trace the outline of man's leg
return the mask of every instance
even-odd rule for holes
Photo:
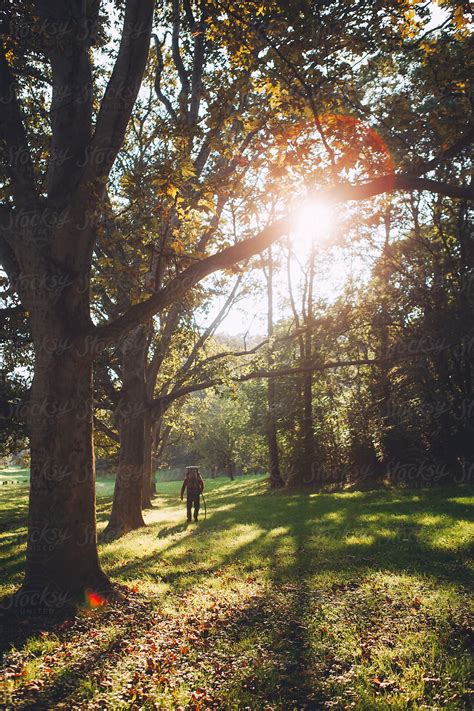
[[[194,501],[194,520],[197,521],[200,507],[200,495],[198,492],[195,496]]]
[[[192,514],[193,496],[189,493],[187,493],[187,501],[186,499],[187,507],[187,520],[189,523],[192,519]]]

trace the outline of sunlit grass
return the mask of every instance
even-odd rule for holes
[[[110,542],[100,542],[100,557],[105,570],[118,582],[138,591],[158,615],[170,615],[170,624],[186,615],[200,619],[217,611],[217,628],[210,629],[209,658],[192,647],[174,663],[188,670],[168,683],[141,684],[147,699],[162,708],[187,707],[192,689],[217,685],[223,708],[297,708],[305,697],[316,709],[329,703],[336,708],[378,709],[435,707],[465,708],[470,661],[467,648],[472,571],[469,547],[473,540],[472,498],[466,489],[399,491],[386,490],[329,494],[269,493],[262,477],[247,477],[231,482],[225,479],[206,481],[207,519],[187,525],[184,504],[179,501],[180,482],[160,482],[153,509],[145,512],[147,527]],[[99,677],[73,670],[85,667],[88,659],[80,631],[72,639],[52,633],[30,639],[25,646],[25,673],[18,685],[44,674],[55,688],[74,689],[75,701],[105,698],[110,707],[128,708],[121,696],[147,663],[138,656],[158,633],[148,633],[143,621],[121,623],[121,618],[106,620],[111,611],[103,609],[82,611],[87,624],[96,623],[96,636],[91,640],[100,673]],[[19,584],[24,563],[26,499],[25,486],[0,491],[0,552],[4,565],[3,594]],[[98,487],[99,530],[105,527],[110,506],[111,480]],[[129,638],[134,640],[134,651],[109,658],[107,650]],[[52,672],[43,672],[49,654],[62,657]],[[220,683],[219,664],[226,670]],[[144,703],[137,690],[136,704]],[[218,612],[224,602],[226,613]]]

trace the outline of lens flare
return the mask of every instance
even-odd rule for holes
[[[95,609],[106,605],[106,599],[96,592],[87,589],[86,594],[86,603],[87,607],[91,609]]]
[[[321,243],[329,238],[333,219],[331,207],[320,201],[308,199],[295,210],[294,217],[293,240],[292,238],[293,249],[297,255],[304,256],[316,242]]]

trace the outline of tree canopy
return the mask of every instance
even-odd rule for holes
[[[44,589],[73,603],[89,588],[111,591],[97,555],[95,508],[94,425],[121,446],[111,527],[120,532],[143,524],[141,505],[150,499],[151,453],[183,397],[210,387],[242,386],[238,401],[264,403],[257,378],[270,379],[263,430],[272,436],[275,456],[278,433],[289,480],[301,483],[334,469],[369,466],[375,477],[405,465],[397,453],[423,449],[457,472],[472,460],[472,415],[464,404],[472,399],[472,241],[468,226],[474,186],[469,171],[473,138],[469,11],[465,3],[446,1],[436,13],[432,4],[400,0],[385,2],[228,2],[217,0],[131,0],[111,2],[10,2],[0,17],[0,256],[3,274],[6,367],[2,379],[3,411],[9,416],[8,437],[28,437],[31,453],[31,494],[26,578],[18,599]],[[229,308],[256,269],[271,265],[272,273],[293,257],[289,239],[304,201],[333,207],[339,226],[331,247],[374,254],[370,280],[328,307],[313,295],[325,249],[312,248],[301,266],[302,288],[287,287],[289,317],[271,310],[272,279],[267,280],[269,317],[265,345],[238,355],[215,340],[215,327],[196,326],[193,315],[220,294]],[[216,406],[214,435],[228,434],[226,461],[250,446],[251,412],[243,429],[231,401]],[[38,531],[67,532],[46,556]],[[438,418],[420,402],[435,409],[441,399],[446,411]]]

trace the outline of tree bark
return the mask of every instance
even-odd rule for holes
[[[302,454],[298,470],[299,483],[314,483],[318,476],[317,465],[315,458],[315,450],[312,389],[313,383],[313,373],[310,369],[313,353],[312,334],[313,312],[313,291],[315,267],[315,250],[312,246],[309,259],[309,270],[306,309],[303,309],[306,329],[303,340],[301,357],[303,365],[309,369],[303,374],[302,383],[302,420],[301,424],[302,438]]]
[[[231,481],[234,481],[234,463],[229,459],[227,462],[227,469],[228,475]]]
[[[50,614],[75,605],[82,600],[87,589],[104,594],[111,589],[110,581],[100,568],[97,549],[95,495],[95,468],[93,452],[93,413],[92,358],[89,350],[80,351],[72,346],[75,335],[89,324],[89,271],[78,263],[74,271],[52,258],[45,258],[52,237],[45,229],[33,236],[29,248],[21,251],[22,276],[19,282],[22,300],[30,315],[30,325],[35,351],[35,365],[27,417],[30,434],[31,468],[26,571],[23,586],[15,598],[26,616]]]
[[[278,441],[275,411],[276,406],[275,387],[275,381],[269,377],[267,384],[267,402],[268,406],[267,419],[267,439],[269,462],[270,488],[279,488],[283,486],[284,482],[282,478],[279,463]],[[269,265],[267,275],[267,302],[268,306],[267,313],[267,328],[268,338],[271,339],[273,335],[273,266],[272,248],[270,247],[268,251],[269,257]],[[273,364],[273,358],[272,345],[270,344],[269,348],[268,363],[270,369]]]
[[[145,373],[145,364],[147,340],[147,327],[142,325],[132,331],[122,342],[120,347],[122,355],[122,378],[123,384],[120,402],[116,413],[116,417],[120,434],[120,450],[111,517],[104,534],[104,538],[113,538],[145,525],[142,513],[142,485],[145,460],[145,421],[147,417]]]
[[[151,413],[147,412],[145,415],[144,428],[144,462],[142,484],[142,509],[152,508],[152,497],[154,493],[152,485],[154,477],[154,472],[152,464],[153,432]]]

